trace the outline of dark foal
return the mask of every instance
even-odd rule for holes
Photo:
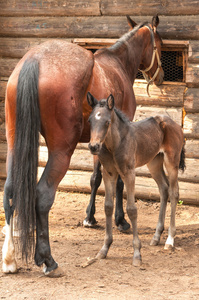
[[[119,39],[116,43],[109,48],[99,50],[95,54],[77,45],[61,40],[50,40],[31,49],[26,54],[19,62],[8,80],[5,103],[6,127],[6,134],[8,147],[7,158],[7,177],[4,189],[4,205],[6,220],[6,235],[3,250],[3,273],[13,273],[17,271],[12,231],[12,222],[13,212],[16,211],[17,225],[20,233],[19,242],[22,252],[22,256],[28,259],[33,252],[36,265],[43,265],[45,275],[54,276],[59,276],[60,272],[58,266],[51,253],[49,237],[49,224],[48,220],[49,212],[54,200],[57,187],[68,170],[70,160],[78,142],[89,142],[90,136],[90,128],[87,121],[92,108],[87,104],[87,91],[93,92],[98,99],[104,98],[107,93],[111,93],[115,95],[116,106],[125,112],[132,121],[136,107],[134,93],[132,87],[138,68],[152,68],[146,72],[159,85],[163,79],[163,72],[158,59],[161,54],[161,40],[156,30],[159,21],[158,17],[154,17],[152,24],[144,23],[139,25]],[[41,178],[37,181],[39,133],[44,137],[48,150],[48,160]],[[94,190],[94,195],[101,179],[100,174],[97,178],[97,187],[95,183],[95,177],[91,179]],[[123,225],[124,219],[122,204],[122,197],[120,197],[120,220]],[[86,221],[91,222],[94,212],[93,205],[91,205],[91,217]],[[96,162],[95,166],[100,173],[99,162]],[[154,56],[154,44],[156,45],[155,54],[152,66],[151,61]],[[129,18],[132,27],[136,24]],[[36,239],[33,229],[36,228]]]
[[[114,99],[112,95],[98,102],[89,92],[87,98],[89,104],[93,109],[89,119],[91,130],[91,137],[89,147],[92,154],[98,155],[99,159],[103,166],[103,178],[105,186],[105,203],[106,225],[106,232],[104,244],[97,256],[98,259],[106,257],[110,246],[113,240],[112,235],[112,224],[113,202],[118,174],[120,175],[126,187],[127,199],[127,214],[132,224],[133,232],[133,245],[134,249],[133,264],[138,267],[141,263],[141,243],[138,236],[137,225],[137,208],[135,204],[135,168],[147,164],[150,172],[157,184],[160,192],[160,197],[161,205],[159,214],[159,218],[154,237],[152,238],[151,245],[156,245],[160,242],[160,237],[164,229],[165,214],[168,197],[170,199],[171,207],[170,225],[167,239],[165,245],[165,249],[174,246],[174,239],[176,230],[175,223],[175,217],[176,205],[179,199],[178,176],[178,168],[184,169],[184,139],[182,130],[180,126],[167,116],[157,116],[149,118],[139,122],[132,123],[118,110],[114,106]],[[164,172],[163,165],[165,166],[168,174],[168,180]]]

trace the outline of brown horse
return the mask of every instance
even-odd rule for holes
[[[3,273],[13,273],[17,271],[12,233],[12,222],[13,212],[16,211],[18,228],[20,232],[19,244],[21,245],[22,257],[28,258],[35,251],[34,259],[38,266],[44,265],[44,274],[52,276],[59,276],[58,264],[53,259],[50,248],[48,219],[49,211],[54,201],[55,193],[58,185],[68,169],[71,157],[78,142],[88,142],[90,137],[90,129],[87,121],[91,110],[87,102],[86,97],[88,90],[94,93],[96,97],[101,98],[108,93],[114,93],[117,107],[121,109],[132,119],[136,108],[134,95],[132,87],[138,67],[145,68],[150,66],[154,51],[154,42],[158,50],[158,54],[155,58],[151,67],[147,72],[151,79],[155,73],[155,83],[160,84],[163,79],[163,70],[158,64],[157,56],[161,55],[161,39],[157,33],[156,28],[159,22],[158,17],[154,17],[151,25],[147,23],[139,25],[119,39],[114,45],[109,48],[97,51],[94,55],[90,52],[74,44],[56,40],[44,43],[30,50],[19,62],[10,77],[7,86],[5,106],[6,118],[6,133],[8,146],[7,161],[7,178],[4,190],[4,206],[6,218],[6,235],[3,247]],[[37,177],[39,132],[44,136],[48,149],[48,160],[43,173],[37,184]],[[36,226],[36,244],[35,246],[34,230]],[[132,27],[136,24],[129,18]]]
[[[93,109],[89,119],[91,130],[91,137],[89,147],[92,154],[98,155],[99,159],[103,166],[103,178],[105,186],[105,203],[106,225],[106,233],[103,247],[98,254],[96,258],[106,258],[108,251],[113,240],[112,235],[112,224],[113,202],[114,195],[116,188],[116,183],[119,173],[125,185],[127,194],[127,213],[132,224],[133,230],[133,245],[134,249],[133,264],[138,267],[141,263],[141,256],[140,252],[141,246],[137,230],[137,208],[135,204],[134,187],[135,189],[135,168],[142,166],[147,164],[150,172],[159,187],[161,204],[158,223],[155,234],[150,245],[156,245],[160,242],[160,237],[164,229],[164,224],[167,201],[169,196],[171,204],[171,212],[169,234],[165,245],[165,249],[174,246],[174,239],[176,230],[175,225],[175,217],[176,205],[179,199],[178,176],[178,168],[184,169],[185,165],[184,160],[184,140],[182,128],[170,118],[166,116],[158,116],[149,118],[139,122],[131,123],[122,112],[114,108],[114,97],[111,95],[105,100],[98,101],[88,92],[88,103]],[[165,174],[162,164],[164,164],[168,173],[168,180]]]

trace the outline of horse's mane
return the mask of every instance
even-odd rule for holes
[[[123,35],[122,37],[117,40],[115,44],[114,44],[108,48],[107,49],[112,52],[113,51],[117,50],[124,46],[127,43],[129,39],[135,35],[139,29],[145,26],[147,26],[149,29],[150,30],[152,39],[154,38],[152,32],[151,25],[150,27],[148,22],[143,22],[145,23],[142,23],[138,25],[132,30]]]

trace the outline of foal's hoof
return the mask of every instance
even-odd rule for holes
[[[152,239],[150,243],[150,246],[157,246],[159,244],[159,240]]]
[[[141,257],[136,257],[134,258],[133,259],[133,266],[138,267],[140,267],[142,263]]]
[[[63,270],[59,267],[58,267],[55,269],[51,271],[47,271],[46,265],[43,269],[45,276],[52,278],[57,278],[65,276],[65,274]]]
[[[124,232],[128,230],[130,228],[130,224],[124,219],[122,221],[118,226],[119,227],[117,227],[120,232]]]
[[[83,226],[86,227],[94,227],[97,223],[96,219],[94,217],[90,220],[86,217],[84,221],[83,222]]]

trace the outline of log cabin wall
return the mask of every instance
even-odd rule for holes
[[[199,30],[198,26],[199,20],[199,1],[191,0],[153,0],[149,1],[143,0],[92,0],[81,1],[75,0],[8,0],[0,2],[0,179],[4,180],[6,176],[5,163],[6,151],[4,103],[6,84],[9,76],[20,58],[27,52],[29,48],[51,38],[61,38],[73,42],[81,43],[81,39],[113,39],[118,38],[128,30],[126,15],[130,15],[136,22],[151,21],[153,15],[159,14],[160,22],[158,30],[165,43],[169,40],[171,44],[182,43],[187,54],[185,58],[185,79],[183,83],[174,83],[166,82],[159,88],[154,86],[150,87],[150,99],[146,92],[146,83],[142,80],[137,80],[134,86],[137,103],[136,120],[159,113],[167,113],[177,122],[182,125],[186,139],[186,161],[187,167],[184,174],[179,173],[180,183],[180,199],[186,203],[199,204],[199,153],[198,149],[199,145]],[[78,145],[71,162],[70,169],[60,185],[61,189],[90,192],[89,182],[92,169],[92,158],[84,145]],[[137,170],[138,176],[136,182],[136,197],[148,199],[158,199],[157,189],[145,167]],[[43,144],[40,150],[40,161],[39,174],[43,169],[47,158],[47,150]],[[98,192],[103,193],[103,185]]]

